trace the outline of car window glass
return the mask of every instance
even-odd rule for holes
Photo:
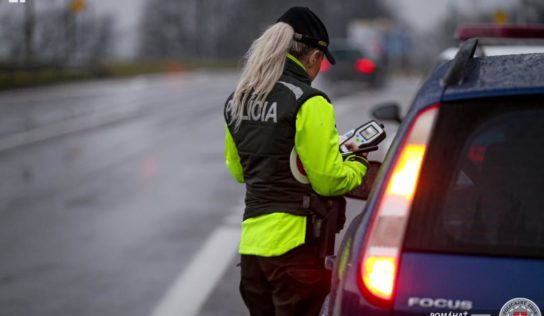
[[[482,102],[462,105],[444,105],[433,135],[415,200],[407,238],[407,248],[445,252],[476,253],[498,255],[540,256],[544,254],[544,191],[544,170],[541,166],[544,161],[544,147],[540,145],[544,136],[544,110],[535,108],[529,101],[524,104],[496,104]]]

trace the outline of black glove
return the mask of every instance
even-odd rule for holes
[[[369,163],[366,157],[362,155],[353,154],[348,156],[347,156],[345,160],[348,161],[356,161],[364,165],[368,168],[369,164]]]

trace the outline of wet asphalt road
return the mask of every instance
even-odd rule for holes
[[[225,98],[234,87],[237,75],[229,72],[200,72],[184,74],[71,84],[0,93],[0,300],[0,316],[42,315],[163,316],[176,314],[176,304],[194,305],[189,308],[194,315],[247,315],[237,292],[236,244],[231,243],[239,226],[243,188],[231,180],[223,160],[223,139],[222,106]],[[410,103],[419,82],[413,78],[395,78],[382,90],[376,91],[336,85],[332,93],[337,112],[338,129],[343,132],[369,119],[368,109],[375,104],[387,100],[398,100],[404,107]],[[350,201],[350,215],[360,211],[362,203]],[[360,92],[346,94],[344,90]]]

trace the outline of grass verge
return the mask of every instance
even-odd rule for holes
[[[30,67],[24,66],[19,67],[6,64],[0,64],[0,90],[13,89],[67,82],[95,79],[114,78],[119,78],[150,74],[170,73],[179,73],[201,69],[211,69],[215,70],[224,69],[236,69],[237,63],[232,61],[210,60],[171,60],[169,61],[139,61],[119,63],[112,62],[108,63],[73,67],[46,65],[34,65]]]

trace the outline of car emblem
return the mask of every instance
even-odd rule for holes
[[[515,298],[510,300],[501,308],[499,316],[542,316],[539,307],[532,301],[528,299],[524,298]]]

